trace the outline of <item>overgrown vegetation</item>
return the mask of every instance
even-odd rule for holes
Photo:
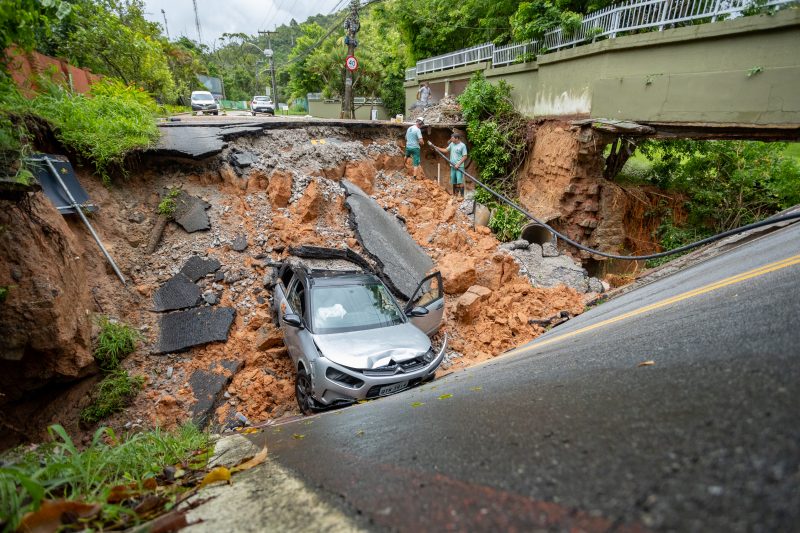
[[[3,455],[0,470],[0,527],[4,531],[15,531],[25,513],[36,511],[45,500],[65,500],[79,504],[97,504],[101,507],[91,519],[79,524],[81,530],[122,529],[151,517],[153,512],[161,512],[164,506],[174,504],[177,492],[159,491],[161,506],[142,513],[134,504],[152,488],[164,473],[164,468],[174,465],[188,469],[190,457],[209,446],[208,436],[189,423],[173,433],[157,430],[119,437],[108,427],[98,429],[87,447],[79,449],[61,425],[53,425],[48,430],[52,441],[35,447],[14,450]]]
[[[118,368],[122,359],[134,352],[140,335],[134,328],[127,324],[111,320],[107,317],[103,316],[98,319],[100,330],[94,351],[94,357],[101,369],[108,371],[114,370]]]
[[[667,251],[711,235],[761,220],[781,210],[800,203],[800,164],[788,154],[786,143],[769,143],[754,141],[710,141],[678,140],[673,141],[649,141],[639,146],[639,150],[646,156],[652,166],[649,170],[639,162],[628,178],[634,178],[666,190],[684,194],[689,200],[684,204],[688,215],[685,224],[675,224],[667,213],[654,236]],[[664,261],[656,260],[648,264],[653,266]]]
[[[464,92],[458,98],[467,126],[467,133],[472,145],[470,156],[480,167],[482,180],[491,187],[507,195],[514,195],[516,191],[516,172],[523,163],[527,149],[527,119],[515,110],[510,97],[512,86],[502,80],[496,85],[489,83],[481,72],[477,72],[471,79]]]
[[[32,141],[25,128],[26,116],[50,123],[56,137],[62,144],[93,165],[104,181],[109,182],[112,168],[122,168],[125,156],[132,151],[149,147],[158,139],[158,132],[154,118],[157,108],[151,97],[143,90],[125,85],[115,80],[106,80],[93,86],[90,95],[84,95],[44,79],[39,79],[39,86],[43,90],[31,99],[24,98],[15,87],[6,81],[0,95],[0,115],[4,120],[0,124],[0,141],[4,142],[0,148],[6,156],[6,169],[15,168],[10,160],[21,158]]]
[[[93,393],[92,403],[81,411],[81,421],[91,425],[114,413],[122,411],[133,399],[143,387],[145,379],[141,376],[130,376],[126,370],[117,369],[108,373],[98,384]]]

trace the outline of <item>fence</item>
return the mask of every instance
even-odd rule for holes
[[[5,55],[8,61],[8,70],[13,80],[23,93],[30,97],[35,91],[37,76],[46,76],[56,83],[68,86],[76,92],[85,93],[89,91],[92,84],[100,80],[100,76],[94,74],[88,70],[73,66],[59,59],[44,55],[33,51],[27,52],[13,45],[5,49]]]
[[[419,74],[455,68],[483,61],[491,60],[493,67],[501,66],[534,59],[536,55],[589,43],[605,38],[614,38],[623,33],[645,30],[658,30],[698,22],[714,22],[723,18],[736,18],[764,8],[792,5],[798,0],[633,0],[626,3],[613,5],[586,15],[579,26],[570,32],[560,28],[546,32],[542,39],[500,46],[487,43],[418,61],[415,66],[406,70],[405,81],[414,80]]]

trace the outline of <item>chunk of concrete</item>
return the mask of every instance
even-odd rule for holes
[[[485,287],[477,285],[473,285],[462,295],[456,300],[456,317],[461,323],[471,324],[480,311],[481,303],[488,299],[492,292],[491,290]]]
[[[231,246],[233,250],[238,252],[242,252],[248,247],[248,243],[247,236],[243,234],[237,234],[233,240]]]
[[[213,342],[226,341],[235,315],[235,309],[227,307],[200,307],[200,308],[166,314],[162,316],[159,322],[160,326],[160,336],[153,353],[181,352],[191,347]]]
[[[391,290],[403,299],[410,299],[419,283],[434,266],[433,262],[424,251],[396,221],[393,216],[385,212],[377,202],[368,196],[359,187],[346,180],[341,181],[347,194],[346,204],[351,213],[350,222],[363,248],[375,261],[385,277],[385,281]]]
[[[196,255],[192,255],[187,261],[182,268],[180,272],[189,278],[192,282],[196,282],[201,278],[220,269],[221,263],[215,258],[204,259]]]
[[[196,306],[200,303],[201,297],[201,289],[188,277],[184,274],[179,272],[162,285],[155,293],[153,297],[153,310],[159,312],[169,311],[183,309]]]
[[[245,168],[250,166],[254,164],[258,161],[258,157],[251,152],[236,152],[231,154],[230,160],[233,165],[239,168]]]
[[[542,253],[541,255],[544,257],[559,257],[560,253],[557,247],[553,242],[547,242],[541,245]]]

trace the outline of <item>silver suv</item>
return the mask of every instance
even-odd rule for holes
[[[220,106],[209,91],[192,91],[190,100],[192,112],[198,112],[201,114],[210,113],[214,115],[219,115]]]
[[[253,96],[251,103],[251,112],[254,117],[258,113],[265,113],[274,116],[275,114],[273,102],[266,96]]]
[[[402,309],[384,284],[375,275],[354,271],[311,270],[307,266],[286,264],[280,268],[274,289],[274,311],[286,345],[297,372],[295,389],[298,405],[305,415],[320,409],[393,394],[432,379],[444,356],[447,337],[438,350],[434,349],[428,336],[440,329],[444,312],[444,295],[441,275],[437,272],[423,279],[408,305]]]

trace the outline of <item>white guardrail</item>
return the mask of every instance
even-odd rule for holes
[[[478,62],[491,60],[492,66],[496,67],[534,59],[536,55],[589,43],[605,38],[614,38],[621,33],[646,29],[661,30],[690,22],[707,19],[708,22],[714,22],[722,17],[735,18],[743,15],[748,8],[765,8],[793,4],[798,0],[632,0],[626,3],[613,5],[586,15],[575,32],[567,33],[561,27],[546,33],[542,39],[500,46],[489,43],[418,61],[416,66],[406,70],[405,81],[414,80],[420,74],[455,68]]]

